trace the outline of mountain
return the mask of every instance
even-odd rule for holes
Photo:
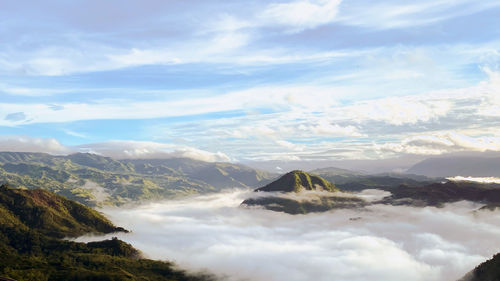
[[[424,160],[416,164],[406,171],[409,173],[434,177],[449,177],[460,176],[483,177],[500,177],[500,157],[496,156],[495,157],[477,156],[452,156],[448,157],[437,157]]]
[[[49,190],[89,206],[104,205],[108,204],[118,205],[137,200],[148,200],[168,198],[190,194],[213,192],[226,188],[239,187],[257,187],[267,183],[274,179],[276,175],[257,170],[241,165],[226,163],[211,163],[185,158],[133,160],[128,159],[118,160],[94,154],[80,153],[64,156],[57,156],[40,153],[0,152],[0,184],[7,182],[16,187],[29,189],[38,188]]]
[[[322,178],[318,176],[307,173],[299,170],[295,170],[284,175],[277,180],[272,182],[265,186],[257,189],[255,191],[275,192],[300,192],[304,190],[328,191],[331,192],[340,191],[335,186],[335,185]]]
[[[340,170],[319,169],[314,171],[327,180],[334,182],[337,187],[344,191],[351,191],[355,192],[367,189],[377,189],[391,192],[390,196],[386,197],[381,200],[373,203],[379,203],[397,205],[426,206],[432,206],[441,207],[445,204],[465,200],[486,204],[481,210],[493,210],[500,207],[500,184],[489,184],[473,182],[458,182],[446,180],[445,178],[431,178],[421,175],[397,173],[387,173],[371,175],[355,174],[350,174]]]
[[[99,213],[79,203],[67,199],[45,190],[23,190],[15,189],[6,185],[0,185],[0,280],[5,277],[20,281],[72,280],[76,281],[85,280],[193,280],[216,280],[210,276],[192,276],[176,268],[169,262],[152,261],[142,258],[141,253],[129,244],[115,238],[108,240],[86,243],[79,243],[66,240],[61,238],[94,233],[108,233],[125,230],[115,226]]]
[[[256,190],[261,192],[258,196],[253,196],[243,201],[242,206],[259,206],[269,210],[284,212],[292,214],[297,214],[313,212],[322,212],[334,209],[349,208],[358,208],[373,204],[381,204],[442,207],[446,204],[465,200],[485,204],[480,210],[494,210],[500,207],[500,184],[489,184],[473,182],[457,182],[440,179],[438,183],[432,179],[420,176],[396,174],[382,175],[342,175],[340,184],[334,185],[324,178],[300,171],[292,171],[273,182]],[[390,195],[371,203],[365,201],[353,194],[350,194],[346,191],[358,191],[369,188],[390,191]],[[345,191],[339,194],[331,192],[304,193],[300,191],[312,191]],[[273,192],[281,192],[277,194],[275,193],[263,194],[262,192]]]
[[[47,191],[39,189],[29,190],[25,190],[15,189],[4,184],[0,186],[0,215],[2,219],[1,225],[15,226],[21,229],[25,229],[36,230],[42,234],[57,238],[69,237],[76,237],[88,233],[110,233],[120,231],[126,231],[122,228],[113,226],[113,224],[98,212],[83,205]]]
[[[407,186],[403,185],[390,189],[391,195],[383,199],[380,203],[399,205],[430,206],[435,206],[440,207],[447,203],[451,203],[466,200],[486,204],[482,209],[493,209],[500,205],[500,184],[488,184],[472,182],[458,182],[449,181],[441,183],[434,183],[422,186]]]
[[[301,171],[297,170],[287,173],[275,181],[263,187],[254,190],[260,193],[258,197],[245,199],[241,205],[247,207],[261,207],[269,210],[288,213],[289,214],[304,214],[312,212],[325,212],[333,209],[350,208],[358,208],[366,205],[365,201],[354,196],[348,196],[347,194],[335,195],[341,191],[333,184],[323,178]]]
[[[311,171],[312,174],[315,174],[333,183],[342,190],[347,191],[361,191],[365,189],[378,189],[390,191],[394,188],[402,185],[411,186],[420,186],[438,181],[445,180],[440,178],[430,178],[420,175],[397,173],[365,174],[348,170],[336,168],[323,168]]]
[[[494,255],[491,259],[482,263],[469,273],[458,281],[496,281],[500,280],[500,253]]]

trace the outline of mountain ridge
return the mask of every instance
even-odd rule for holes
[[[225,188],[241,187],[246,188],[254,188],[267,183],[274,179],[275,175],[241,165],[229,163],[206,162],[185,158],[155,159],[127,159],[117,160],[95,154],[79,153],[65,156],[40,153],[12,152],[0,152],[0,183],[9,183],[14,186],[27,189],[40,188],[55,192],[73,200],[83,203],[88,206],[119,205],[138,200],[158,200],[192,194],[215,192]]]

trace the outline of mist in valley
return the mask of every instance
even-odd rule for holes
[[[488,259],[499,250],[500,238],[500,217],[498,211],[477,211],[482,205],[464,201],[447,205],[443,208],[427,207],[423,208],[385,205],[371,205],[361,209],[347,209],[301,215],[293,215],[240,205],[243,200],[259,195],[249,190],[234,189],[215,194],[123,207],[104,208],[100,210],[115,223],[132,231],[128,234],[113,234],[106,237],[115,236],[134,245],[150,258],[174,261],[178,266],[195,272],[207,270],[217,275],[223,280],[339,280],[389,280],[426,281],[457,280],[480,263]],[[373,200],[385,196],[387,192],[367,190],[357,195],[367,200]],[[80,237],[78,241],[100,240],[104,237]]]

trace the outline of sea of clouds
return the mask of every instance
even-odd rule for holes
[[[468,202],[460,202],[441,208],[428,207],[420,208],[399,206],[375,205],[355,210],[334,210],[330,212],[301,215],[292,215],[255,208],[240,207],[240,203],[253,194],[247,190],[232,190],[217,194],[185,198],[122,208],[106,208],[101,210],[116,224],[133,231],[128,234],[112,234],[142,250],[149,258],[175,261],[180,267],[194,272],[207,270],[220,276],[220,280],[277,280],[354,281],[358,280],[411,281],[456,280],[500,250],[500,212],[474,211],[482,206]],[[364,198],[377,198],[375,191],[361,193]],[[99,240],[104,237],[86,237],[77,239],[81,241]]]
[[[451,177],[447,178],[448,180],[453,181],[466,181],[470,182],[489,183],[495,183],[500,184],[500,178],[496,177],[472,177],[454,176],[456,177]]]

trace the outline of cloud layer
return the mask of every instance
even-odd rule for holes
[[[91,153],[119,159],[155,159],[178,158],[191,158],[197,160],[208,162],[228,162],[232,160],[226,155],[220,152],[213,153],[186,146],[182,146],[155,142],[127,141],[113,141],[98,143],[93,143],[75,146],[67,146],[63,145],[55,139],[34,138],[18,136],[10,136],[6,137],[0,137],[0,151],[15,152],[36,152],[47,153],[55,155],[65,155],[73,153]]]
[[[477,207],[465,202],[447,206],[443,209],[382,206],[373,206],[364,211],[342,210],[326,213],[293,216],[264,210],[239,208],[239,203],[250,194],[244,191],[233,191],[215,195],[197,197],[120,209],[102,209],[117,224],[132,230],[132,234],[120,235],[120,238],[130,242],[143,251],[150,257],[158,259],[171,259],[181,266],[195,271],[207,269],[229,280],[407,280],[435,281],[440,280],[455,280],[497,251],[500,231],[498,217],[488,212],[471,213]],[[97,238],[80,238],[86,240]]]

